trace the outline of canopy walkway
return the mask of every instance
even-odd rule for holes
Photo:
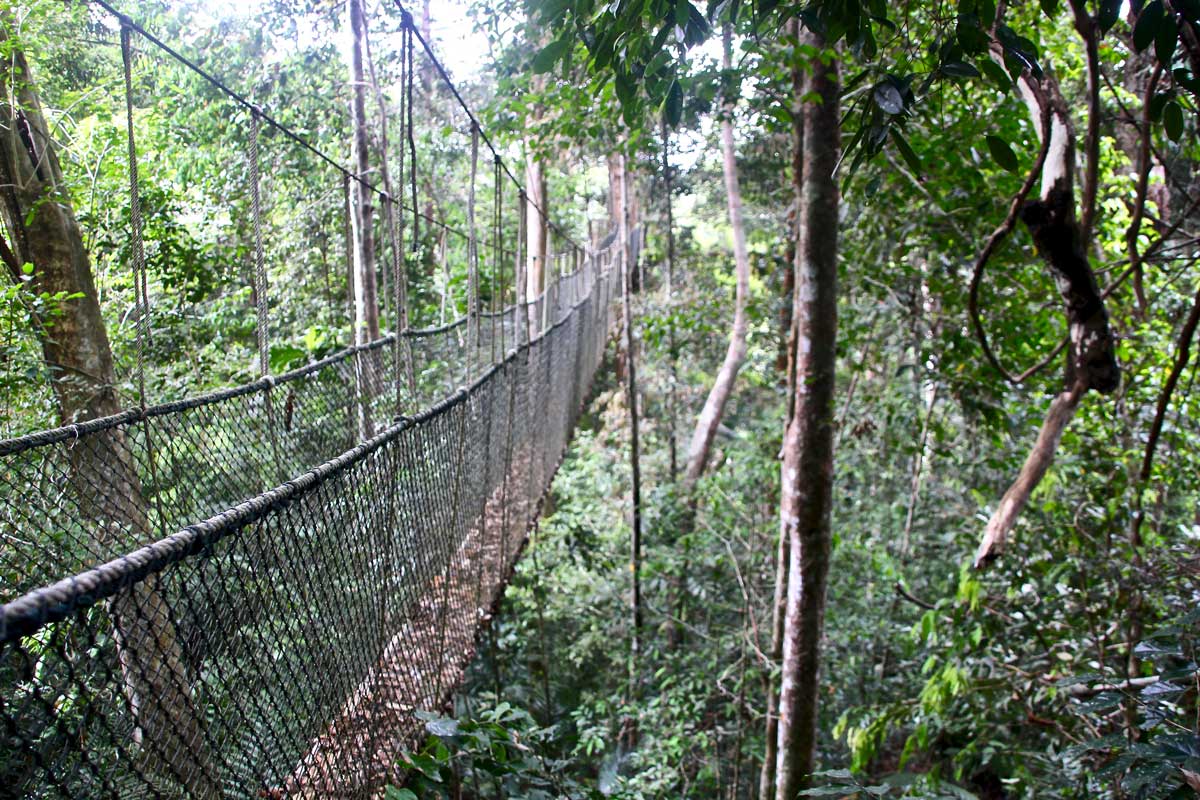
[[[0,716],[0,797],[212,798],[371,797],[396,778],[399,754],[423,732],[417,712],[440,707],[460,681],[481,623],[488,618],[506,583],[561,458],[602,356],[612,321],[610,306],[621,275],[619,242],[610,237],[602,248],[572,253],[570,273],[549,276],[544,293],[487,313],[472,295],[468,315],[446,326],[387,335],[292,371],[229,389],[0,441]]]

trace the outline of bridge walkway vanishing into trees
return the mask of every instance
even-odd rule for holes
[[[468,110],[473,137],[468,315],[450,325],[383,336],[282,375],[270,375],[266,356],[267,304],[258,203],[257,138],[252,144],[262,379],[249,384],[163,405],[140,407],[0,443],[0,797],[211,798],[372,797],[395,778],[399,754],[422,734],[420,711],[438,708],[451,695],[472,655],[476,634],[501,594],[567,444],[608,339],[614,294],[627,271],[630,248],[613,235],[601,248],[555,256],[540,296],[526,300],[519,243],[506,307],[502,237],[493,273],[493,311],[481,308],[474,215],[478,123]],[[135,34],[182,60],[251,113],[255,136],[264,122],[334,166],[347,181],[361,181],[125,17],[120,17],[128,92],[131,39]],[[404,310],[402,204],[381,193],[391,226],[396,309]],[[413,36],[434,56],[403,13],[410,112]],[[138,240],[136,153],[130,130],[131,216]],[[516,182],[493,150],[498,204],[501,169]],[[143,294],[138,319],[147,319]]]

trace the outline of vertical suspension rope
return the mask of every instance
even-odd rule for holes
[[[260,189],[261,179],[258,143],[260,131],[260,111],[256,108],[251,111],[248,153],[253,234],[254,238],[254,285],[256,297],[256,334],[258,349],[260,378],[270,374],[268,329],[269,323],[267,297],[267,280],[264,256]]]
[[[254,285],[256,300],[256,332],[260,378],[270,378],[269,311],[268,284],[264,253],[261,190],[261,172],[259,145],[261,110],[257,107],[252,107],[250,115],[250,133],[247,151],[254,244]],[[278,480],[285,481],[288,476],[281,458],[273,402],[273,383],[269,383],[263,395],[273,461],[276,467]]]
[[[419,214],[417,202],[417,162],[415,142],[415,129],[413,119],[414,58],[413,23],[411,15],[406,10],[402,17],[402,40],[406,40],[407,44],[402,46],[406,54],[405,58],[407,66],[406,82],[404,90],[407,98],[407,135],[410,159],[410,184],[413,219],[412,246],[413,251],[417,251],[419,239]]]
[[[516,321],[516,334],[518,346],[527,344],[530,340],[527,287],[527,279],[524,260],[525,239],[527,234],[527,219],[525,190],[521,189],[518,193],[518,228],[515,265],[514,270],[514,281],[516,285],[516,302],[518,317]]]
[[[154,444],[150,424],[146,416],[145,361],[151,335],[149,313],[147,268],[143,236],[143,220],[140,201],[137,151],[133,119],[132,54],[132,21],[121,15],[121,31],[120,35],[125,93],[127,146],[130,205],[131,233],[135,287],[136,329],[136,366],[139,406],[142,413],[142,423],[153,495],[153,502],[160,534],[165,532],[166,518],[161,505]]]
[[[479,306],[478,243],[476,225],[476,198],[479,142],[479,127],[473,120],[471,126],[471,162],[468,201],[468,338],[468,377],[470,373],[470,367],[477,355],[476,351],[480,346],[480,332]]]
[[[150,334],[149,327],[149,313],[146,264],[143,237],[143,223],[140,202],[138,168],[133,116],[131,21],[122,16],[120,38],[122,54],[127,120],[128,172],[129,182],[131,231],[135,288],[136,329],[135,333],[137,380],[140,407],[144,410],[146,406],[145,379],[145,352]]]
[[[494,191],[493,208],[493,226],[492,235],[493,251],[491,285],[492,338],[492,363],[497,363],[497,337],[496,332],[497,322],[499,318],[499,352],[501,360],[505,354],[504,320],[502,314],[504,308],[502,271],[503,267],[502,211],[501,164],[498,154],[493,160],[493,187]]]

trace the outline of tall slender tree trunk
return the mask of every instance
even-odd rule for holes
[[[673,226],[673,216],[672,179],[669,154],[670,142],[669,130],[664,116],[662,124],[662,161],[665,207],[665,218],[664,223],[666,243],[664,292],[666,305],[668,309],[668,329],[667,336],[669,371],[668,416],[669,472],[671,482],[675,481],[678,471],[677,438],[678,381],[676,331],[673,312],[675,272],[675,240]]]
[[[815,756],[819,672],[830,549],[830,516],[832,500],[837,281],[838,193],[833,172],[839,155],[839,96],[837,64],[813,58],[805,92],[820,99],[803,104],[802,171],[798,188],[800,234],[796,258],[796,296],[794,311],[796,338],[796,368],[794,412],[785,432],[781,484],[781,533],[788,538],[789,564],[784,625],[776,766],[776,800],[793,800],[808,784]],[[826,48],[823,36],[805,29],[799,40],[820,52]]]
[[[3,259],[16,280],[21,283],[23,264],[31,264],[30,290],[68,296],[50,334],[39,319],[33,319],[63,425],[120,413],[112,356],[83,239],[63,184],[63,176],[25,56],[15,47],[0,62],[4,93],[0,122],[0,215],[4,225]],[[125,692],[136,736],[154,770],[182,782],[194,797],[220,798],[220,783],[209,757],[202,716],[191,698],[191,685],[168,608],[156,577],[135,583],[108,603]],[[115,428],[91,436],[88,445],[71,449],[71,484],[81,512],[97,535],[96,550],[112,554],[133,544],[145,544],[154,532],[125,429]],[[8,44],[4,23],[0,25],[0,40]]]
[[[527,295],[531,300],[535,298],[545,289],[549,243],[548,211],[547,200],[547,180],[541,159],[531,153],[526,160],[526,186],[527,206],[526,210],[527,260],[526,270],[527,288]]]
[[[690,444],[684,479],[684,491],[690,494],[692,488],[702,475],[709,459],[712,444],[739,371],[746,357],[747,347],[746,340],[748,327],[747,306],[749,291],[749,260],[742,214],[742,202],[739,183],[733,129],[734,97],[726,97],[721,127],[723,170],[734,249],[736,282],[734,317],[727,351],[696,424]],[[732,25],[726,24],[723,31],[723,64],[726,71],[732,67]]]
[[[802,98],[805,90],[803,69],[794,60],[791,72],[792,96],[792,118],[791,139],[792,161],[791,177],[793,198],[787,249],[790,260],[786,267],[784,312],[780,322],[787,321],[783,331],[784,347],[783,357],[787,398],[784,431],[790,429],[794,410],[796,349],[797,334],[795,309],[798,302],[795,290],[795,264],[799,235],[801,197],[804,175],[803,138],[804,134]],[[759,796],[762,800],[772,800],[775,796],[778,747],[778,728],[779,698],[773,672],[781,667],[790,556],[790,528],[781,523],[777,543],[775,579],[772,603],[771,640],[768,653],[771,671],[766,678],[767,703],[764,759],[760,773]],[[789,23],[789,38],[799,42],[800,24],[797,19]],[[794,509],[789,507],[787,511],[790,517]]]
[[[632,588],[631,599],[632,630],[630,658],[630,701],[636,701],[639,676],[643,612],[641,594],[641,498],[639,424],[637,402],[636,363],[631,304],[632,270],[628,225],[628,184],[623,155],[621,157],[621,213],[619,219],[619,233],[621,240],[623,334],[626,353],[626,390],[630,419],[630,457],[632,486],[631,557]]]
[[[347,0],[348,25],[350,45],[348,49],[350,78],[352,87],[352,167],[359,180],[351,181],[351,222],[355,318],[355,344],[361,344],[378,339],[380,334],[375,264],[375,246],[373,232],[374,209],[370,190],[364,184],[370,178],[368,117],[366,111],[366,99],[368,84],[364,68],[364,43],[366,27],[364,0]]]

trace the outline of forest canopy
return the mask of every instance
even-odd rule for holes
[[[0,442],[282,375],[354,348],[380,348],[354,371],[347,446],[371,440],[521,352],[557,322],[553,305],[612,266],[611,327],[600,364],[502,601],[480,611],[474,659],[452,701],[420,708],[423,729],[398,758],[389,797],[666,797],[1183,798],[1200,795],[1200,557],[1200,397],[1195,390],[1200,312],[1200,4],[1195,0],[961,0],[957,3],[741,0],[397,2],[56,3],[0,4],[4,94],[0,192]],[[114,602],[110,623],[126,666],[138,642],[152,641],[173,681],[123,679],[127,694],[156,694],[183,737],[208,725],[187,685],[204,663],[190,619],[133,623]],[[156,498],[184,496],[188,480],[139,478],[136,455],[98,472],[73,455],[63,476],[33,490],[1,468],[0,499],[74,492],[85,477],[131,498],[123,523],[148,535]],[[42,585],[16,513],[0,525],[2,602]],[[70,553],[63,532],[37,541],[67,578],[142,538],[91,541]],[[399,344],[462,324],[457,340],[421,371]],[[221,464],[271,487],[297,476],[269,465]],[[0,756],[0,777],[29,781],[21,758]],[[338,455],[344,448],[295,457],[297,475]],[[280,391],[279,420],[291,433],[293,396]]]

